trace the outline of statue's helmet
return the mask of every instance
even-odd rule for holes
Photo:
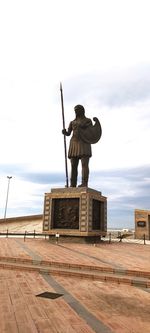
[[[81,105],[76,105],[74,108],[74,110],[76,114],[77,116],[77,114],[84,115],[85,114],[85,110],[83,106]]]

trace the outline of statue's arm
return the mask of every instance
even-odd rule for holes
[[[67,135],[65,136],[70,136],[70,135],[72,131],[72,121],[69,125],[68,130],[64,129],[62,130],[62,134]]]

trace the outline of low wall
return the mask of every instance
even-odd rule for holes
[[[6,223],[19,222],[17,223],[23,222],[38,221],[42,221],[43,217],[43,214],[40,214],[36,215],[22,216],[16,217],[6,218],[0,219],[0,224]]]

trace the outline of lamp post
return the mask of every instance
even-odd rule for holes
[[[13,176],[7,176],[8,180],[7,192],[6,199],[5,211],[4,215],[4,219],[6,219],[6,215],[7,209],[8,199],[9,191],[10,181],[12,177]]]

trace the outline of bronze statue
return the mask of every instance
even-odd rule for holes
[[[93,126],[91,119],[85,117],[85,108],[81,105],[76,105],[74,108],[75,114],[76,116],[74,120],[70,122],[68,129],[69,130],[63,129],[62,132],[65,136],[69,136],[73,131],[73,134],[71,138],[70,143],[68,154],[68,158],[70,159],[71,163],[71,173],[70,186],[75,188],[77,184],[78,168],[79,160],[81,160],[82,168],[82,183],[78,187],[88,187],[89,169],[89,159],[92,155],[91,148],[91,144],[98,142],[101,136],[102,132],[101,126],[99,120],[95,117],[92,119],[96,122]]]

